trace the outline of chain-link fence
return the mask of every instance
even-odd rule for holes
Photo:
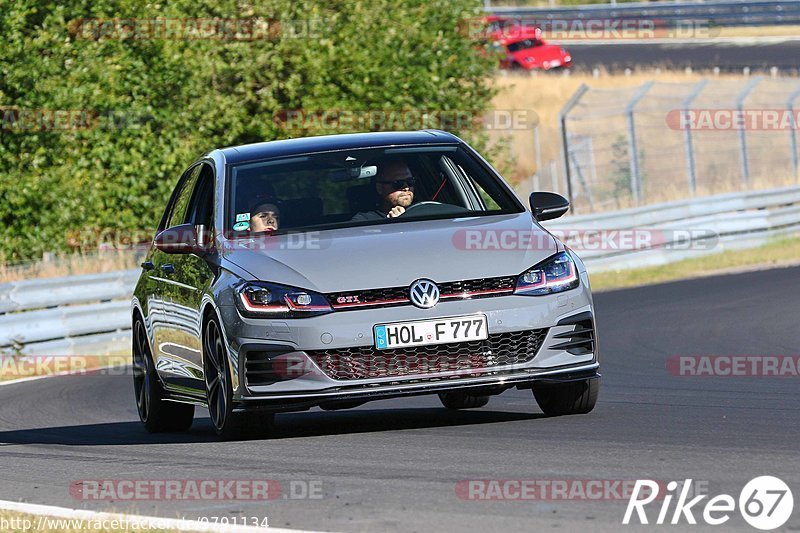
[[[583,84],[561,111],[560,118],[562,142],[562,192],[570,196],[576,211],[584,213],[649,204],[702,195],[775,187],[798,183],[798,112],[794,106],[800,95],[800,81],[793,79],[751,77],[740,80],[704,79],[695,83],[670,83],[650,81],[636,87],[617,89],[592,89]]]

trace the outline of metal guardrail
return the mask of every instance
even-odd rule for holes
[[[653,247],[614,249],[576,249],[592,272],[663,264],[722,250],[757,246],[776,236],[800,232],[800,185],[778,189],[728,194],[679,201],[609,213],[566,217],[544,223],[549,230],[563,233],[569,245],[571,232],[587,235],[618,230],[659,231],[668,237]],[[0,350],[16,346],[25,354],[91,354],[123,349],[130,340],[130,295],[140,271],[129,270],[107,274],[14,282],[0,285]],[[197,317],[189,310],[170,306],[171,321],[187,331],[198,332]],[[691,230],[702,230],[693,234]]]
[[[73,304],[125,298],[130,296],[131,288],[135,283],[140,271],[136,269],[100,274],[84,275],[62,278],[28,280],[0,284],[0,313],[38,309]]]
[[[574,247],[591,272],[637,268],[664,264],[727,250],[755,247],[765,243],[770,239],[789,234],[800,232],[800,187],[793,186],[777,189],[726,194],[666,203],[602,214],[574,216],[543,223],[548,229],[562,235],[569,245],[570,236],[577,236],[579,243],[591,245],[586,248]],[[653,246],[644,246],[612,247],[595,244],[602,241],[602,235],[620,230],[627,230],[647,235],[657,234]]]
[[[635,3],[538,8],[513,6],[490,6],[486,9],[493,14],[515,18],[525,21],[574,21],[619,19],[630,20],[652,20],[672,27],[689,24],[707,24],[715,26],[760,25],[773,25],[796,24],[800,21],[800,3],[796,0],[719,0],[700,3],[684,1],[653,3]]]

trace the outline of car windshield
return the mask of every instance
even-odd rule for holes
[[[329,228],[470,216],[486,216],[520,212],[524,209],[504,185],[477,159],[460,146],[412,146],[414,147],[373,148],[321,153],[274,160],[237,164],[229,173],[226,229],[233,238],[264,232],[302,231],[312,228],[316,230]]]
[[[541,41],[534,39],[525,39],[520,41],[508,44],[507,47],[510,52],[516,52],[521,50],[533,48],[542,44]]]

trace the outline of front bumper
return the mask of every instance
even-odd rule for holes
[[[568,349],[570,332],[579,329],[575,324],[575,317],[588,317],[593,326],[593,309],[586,274],[581,273],[582,283],[578,288],[563,293],[536,297],[515,295],[471,300],[443,301],[430,310],[407,306],[365,310],[340,311],[317,317],[289,320],[242,318],[234,306],[221,306],[219,310],[226,328],[234,387],[234,400],[240,408],[267,407],[278,410],[295,410],[336,401],[361,401],[473,388],[492,388],[497,391],[512,387],[526,388],[538,380],[568,381],[574,379],[590,379],[598,376],[597,343],[594,335],[591,351]],[[452,371],[439,371],[357,379],[335,379],[325,373],[306,352],[374,346],[373,329],[374,324],[478,314],[486,314],[489,335],[534,330],[547,331],[543,342],[529,359],[521,363]],[[256,351],[287,355],[302,362],[309,371],[292,378],[265,383],[253,383],[246,371],[248,354]]]
[[[408,396],[421,395],[457,390],[468,390],[478,394],[484,393],[495,394],[509,388],[528,389],[536,382],[561,383],[594,379],[600,379],[599,362],[594,362],[589,364],[549,370],[523,369],[511,372],[496,372],[486,376],[456,379],[431,378],[416,382],[412,379],[404,380],[376,387],[367,384],[344,386],[331,390],[312,392],[298,392],[287,394],[253,395],[240,397],[236,410],[268,409],[274,411],[295,411],[338,402],[351,402],[355,403]]]

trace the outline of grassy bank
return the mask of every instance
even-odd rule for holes
[[[733,250],[698,258],[681,261],[661,266],[621,271],[611,271],[592,274],[590,269],[590,281],[594,291],[605,291],[614,289],[647,285],[671,281],[771,268],[800,265],[800,237],[793,237],[773,241],[761,247],[745,250]]]

